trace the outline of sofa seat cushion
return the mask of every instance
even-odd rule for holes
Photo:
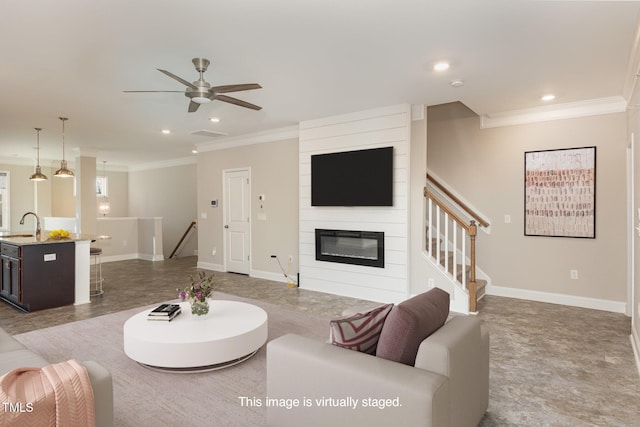
[[[333,345],[373,355],[375,355],[378,342],[385,320],[393,307],[393,304],[385,304],[362,313],[357,313],[349,316],[330,321],[330,340]]]
[[[434,288],[424,293],[420,294],[397,305],[392,309],[387,318],[381,332],[376,353],[378,357],[413,366],[415,362],[417,353],[421,342],[442,326],[445,322],[449,314],[450,296],[445,290]]]

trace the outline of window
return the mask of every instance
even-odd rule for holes
[[[9,172],[0,171],[0,230],[9,230],[10,226],[9,209]]]
[[[107,197],[108,195],[108,178],[105,176],[97,176],[96,179],[96,195],[98,196],[102,196]]]

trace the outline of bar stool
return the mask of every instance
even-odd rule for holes
[[[102,249],[98,247],[90,247],[90,256],[92,260],[90,268],[93,267],[93,279],[91,280],[91,284],[94,288],[90,292],[90,296],[99,296],[104,293],[103,288],[103,280],[101,266],[101,261]]]

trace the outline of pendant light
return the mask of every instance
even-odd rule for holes
[[[59,117],[62,122],[62,155],[61,168],[55,172],[54,176],[64,178],[69,177],[73,177],[74,173],[67,168],[67,163],[65,159],[64,135],[65,122],[69,118]]]
[[[106,161],[103,161],[103,170],[104,186],[102,189],[103,195],[101,199],[98,204],[98,211],[104,216],[110,212],[110,204],[107,196],[106,195],[106,170],[105,172]]]
[[[28,178],[33,181],[43,181],[48,179],[46,175],[44,175],[41,171],[41,167],[39,163],[39,134],[42,129],[43,128],[34,128],[37,132],[37,163],[35,173]]]

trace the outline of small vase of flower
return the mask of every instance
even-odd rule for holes
[[[182,301],[189,301],[191,305],[191,311],[193,315],[200,316],[206,315],[209,311],[209,306],[208,299],[212,296],[214,288],[213,283],[213,274],[207,276],[206,272],[200,271],[196,277],[192,275],[190,277],[191,283],[183,289],[177,289],[179,299]]]

